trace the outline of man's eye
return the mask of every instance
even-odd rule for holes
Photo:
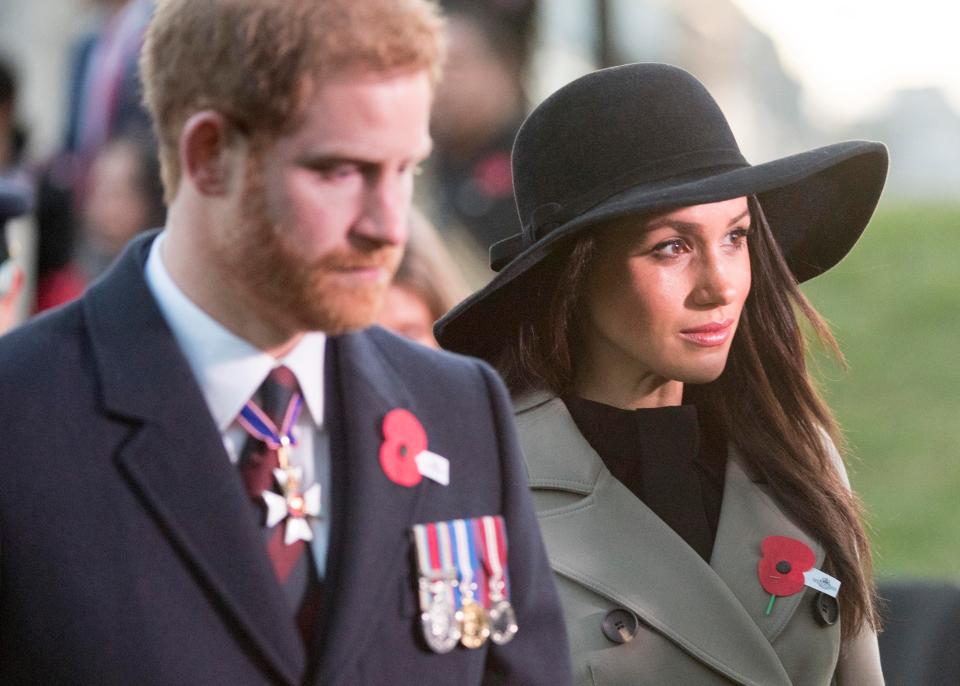
[[[324,176],[331,179],[340,179],[352,176],[361,172],[359,165],[352,163],[338,163],[320,171]]]

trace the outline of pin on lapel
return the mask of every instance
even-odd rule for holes
[[[420,483],[424,476],[444,486],[449,485],[449,461],[440,455],[427,450],[427,437],[425,429],[413,413],[403,408],[394,408],[385,415],[382,426],[384,440],[380,447],[379,458],[381,467],[388,478],[401,486],[412,487]]]
[[[785,536],[768,536],[761,543],[762,556],[758,565],[758,575],[761,586],[771,596],[764,615],[771,615],[776,598],[792,595],[801,591],[804,586],[804,572],[812,568],[815,562],[815,556],[812,550],[802,542]]]
[[[830,596],[836,598],[841,584],[839,580],[814,567],[815,556],[812,550],[802,542],[788,537],[778,536],[767,536],[761,544],[762,557],[758,565],[758,576],[762,587],[771,596],[764,615],[771,615],[776,597],[788,596],[802,591],[805,586]]]

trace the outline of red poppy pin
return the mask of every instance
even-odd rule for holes
[[[769,615],[772,611],[776,597],[788,596],[802,591],[805,585],[804,572],[812,569],[816,561],[813,551],[803,542],[785,536],[768,536],[761,543],[762,556],[758,565],[758,575],[761,586],[771,596],[765,614]]]
[[[382,428],[384,440],[380,447],[379,460],[385,475],[400,486],[413,487],[421,481],[422,477],[415,458],[427,448],[427,438],[425,430],[417,418],[410,411],[400,408],[395,408],[388,412],[384,418]]]

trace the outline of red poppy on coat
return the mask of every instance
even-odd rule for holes
[[[422,479],[415,457],[427,448],[427,438],[425,430],[417,418],[410,411],[396,407],[385,415],[382,427],[384,440],[381,445],[379,459],[382,468],[387,477],[397,484],[408,487],[416,486]]]
[[[788,537],[778,536],[768,536],[762,541],[761,548],[763,555],[758,564],[758,577],[764,590],[772,595],[781,597],[791,595],[802,591],[804,587],[804,572],[812,568],[816,562],[814,552],[803,542]]]

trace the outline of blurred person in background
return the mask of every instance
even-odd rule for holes
[[[410,233],[404,254],[390,287],[386,291],[378,320],[379,325],[400,335],[434,348],[439,347],[433,335],[433,324],[468,293],[466,287],[457,271],[457,267],[449,253],[445,248],[436,229],[422,213],[414,207],[410,217]]]
[[[73,47],[68,78],[68,101],[62,144],[59,151],[41,165],[37,173],[36,221],[38,230],[36,311],[43,311],[79,297],[87,283],[87,275],[79,265],[78,251],[85,250],[82,225],[89,171],[100,150],[111,138],[131,130],[150,130],[150,119],[142,103],[143,92],[137,61],[146,25],[153,11],[153,0],[86,0],[94,15],[92,28],[81,36]]]
[[[25,181],[24,157],[27,139],[26,132],[17,120],[18,85],[16,72],[12,64],[0,57],[0,178],[16,179],[21,181]]]
[[[804,325],[836,350],[826,325],[798,289],[798,283],[821,274],[845,257],[867,225],[884,186],[888,157],[884,145],[860,140],[840,143],[754,166],[746,162],[717,103],[695,77],[666,64],[634,64],[593,72],[566,85],[539,105],[524,122],[512,151],[521,232],[490,250],[494,279],[439,321],[435,334],[443,347],[485,359],[497,367],[512,391],[530,484],[563,602],[577,684],[824,686],[878,686],[883,683],[876,633],[879,624],[868,537],[837,446],[840,430],[806,370]]]
[[[25,277],[23,269],[14,259],[6,229],[7,221],[25,214],[29,208],[30,202],[29,191],[23,186],[0,177],[0,336],[10,330],[16,323],[16,314],[17,302],[24,285]]]
[[[2,207],[0,211],[0,333],[9,329],[32,311],[35,268],[36,230],[32,217],[28,216],[15,224],[7,225],[7,221],[28,214],[27,210],[35,204],[35,193],[32,174],[26,157],[27,131],[18,120],[17,110],[19,94],[17,72],[12,63],[0,58],[0,183],[4,184]]]
[[[152,136],[146,131],[132,130],[113,137],[101,148],[91,164],[86,193],[82,201],[83,232],[78,251],[78,263],[87,279],[92,280],[105,270],[122,251],[130,239],[145,229],[162,227],[165,220],[165,208],[158,161]]]
[[[450,50],[433,109],[431,126],[436,148],[430,163],[430,180],[436,205],[435,223],[445,233],[461,228],[485,261],[489,245],[518,231],[510,167],[510,150],[514,136],[526,110],[523,81],[526,76],[535,5],[532,0],[510,0],[506,2],[463,0],[449,0],[443,4],[448,12],[447,28]]]
[[[149,117],[142,103],[142,92],[137,61],[145,29],[153,10],[153,0],[87,0],[99,15],[94,28],[78,40],[74,47],[69,82],[69,103],[64,135],[64,150],[78,155],[88,163],[110,137],[120,131],[134,127],[149,129]]]

